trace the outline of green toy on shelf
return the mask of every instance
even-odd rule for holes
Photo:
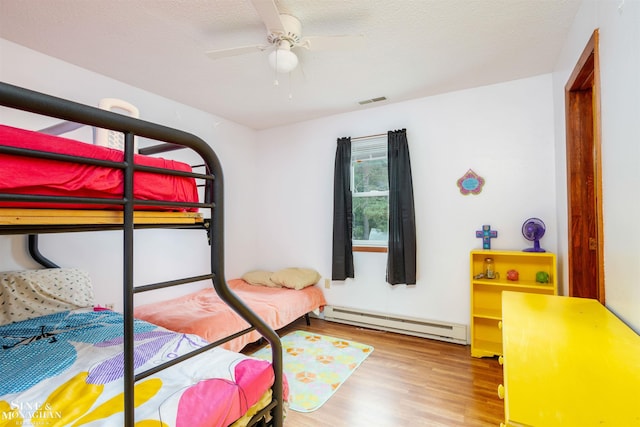
[[[549,283],[549,275],[548,273],[543,271],[540,271],[536,273],[536,282],[539,283]]]

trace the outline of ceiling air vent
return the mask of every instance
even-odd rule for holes
[[[376,102],[385,101],[387,98],[383,96],[384,97],[380,97],[359,101],[360,106],[361,105],[363,105]]]

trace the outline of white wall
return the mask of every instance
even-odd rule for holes
[[[557,186],[557,215],[559,219],[559,251],[564,260],[567,256],[567,237],[566,147],[564,113],[564,86],[594,30],[599,27],[600,43],[603,206],[605,289],[606,305],[633,328],[640,333],[640,224],[637,213],[640,207],[640,1],[630,1],[588,0],[583,3],[575,19],[553,75],[555,122]],[[564,271],[565,279],[568,273]]]
[[[383,133],[393,129],[406,128],[410,147],[415,200],[418,241],[418,278],[416,286],[392,286],[385,283],[386,254],[355,253],[355,278],[342,282],[333,282],[330,289],[324,289],[329,304],[405,315],[426,319],[469,324],[469,250],[481,247],[481,241],[474,236],[483,224],[490,224],[500,235],[492,241],[492,248],[521,250],[531,244],[520,235],[523,220],[533,216],[543,218],[550,232],[542,239],[542,246],[551,251],[557,248],[554,142],[551,74],[532,78],[399,103],[263,131],[258,134],[258,169],[260,189],[255,202],[262,209],[256,216],[260,233],[257,243],[261,267],[271,269],[289,266],[307,266],[315,268],[326,278],[331,278],[331,254],[334,157],[337,137]],[[460,194],[455,182],[471,168],[487,180],[484,189],[478,196]]]
[[[237,277],[253,265],[257,254],[254,242],[256,231],[253,220],[255,213],[251,202],[256,176],[251,165],[255,163],[255,132],[237,124],[60,61],[7,41],[0,38],[0,81],[95,106],[101,98],[112,97],[125,99],[138,107],[142,118],[193,133],[208,142],[216,151],[223,166],[225,183],[226,249],[226,278]],[[92,277],[98,302],[113,302],[120,308],[122,266],[121,255],[121,232],[95,232],[91,233],[44,235],[40,238],[43,253],[62,266],[72,266],[86,269]],[[191,274],[202,274],[209,271],[208,247],[205,233],[201,231],[144,231],[135,233],[136,253],[135,275],[138,283],[143,284],[158,280],[172,279]],[[6,270],[38,267],[27,256],[23,236],[0,236],[0,270]],[[37,129],[55,122],[30,115],[16,114],[6,109],[0,109],[0,123]],[[139,301],[162,298],[179,291],[167,290],[158,295],[135,297]],[[184,155],[176,153],[167,155],[179,158]],[[204,286],[197,284],[190,289]]]
[[[226,179],[227,278],[236,277],[248,269],[308,266],[318,269],[325,278],[331,275],[331,226],[333,171],[336,138],[343,136],[359,136],[407,127],[411,151],[418,226],[418,284],[414,287],[387,285],[384,281],[386,255],[356,253],[356,279],[334,283],[325,292],[330,304],[468,324],[468,251],[481,245],[474,232],[486,223],[500,232],[492,244],[495,249],[519,249],[529,245],[520,235],[521,223],[530,216],[542,217],[549,228],[541,246],[559,253],[559,266],[566,255],[566,187],[564,141],[564,84],[594,28],[600,27],[601,41],[605,254],[608,306],[639,331],[640,327],[640,286],[635,279],[640,276],[640,229],[632,214],[640,207],[637,190],[640,186],[640,106],[640,67],[639,2],[586,1],[577,15],[554,74],[388,105],[256,133],[247,128],[62,62],[0,39],[0,80],[89,104],[107,96],[124,98],[141,107],[142,117],[192,132],[210,142],[222,160]],[[119,234],[110,232],[43,236],[42,249],[63,265],[84,267],[93,275],[100,301],[111,301],[120,281]],[[163,276],[168,264],[172,275],[195,265],[207,265],[206,248],[187,253],[162,244],[176,234],[144,231],[139,242],[137,273],[143,283]],[[0,269],[35,267],[29,260],[21,237],[0,236]],[[471,167],[488,181],[480,196],[461,196],[454,182]],[[0,122],[40,128],[46,124],[32,118],[18,118],[0,108]],[[199,235],[182,236],[178,238],[198,249],[203,243]],[[165,248],[158,258],[149,256],[160,246]]]

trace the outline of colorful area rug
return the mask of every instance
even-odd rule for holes
[[[289,386],[289,409],[300,412],[311,412],[316,410],[324,404],[337,390],[355,370],[373,351],[373,347],[368,345],[342,339],[310,333],[305,331],[294,331],[282,337],[284,370]],[[271,360],[271,348],[269,344],[252,355],[263,360]]]

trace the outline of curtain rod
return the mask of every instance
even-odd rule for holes
[[[386,133],[382,133],[380,134],[376,134],[364,136],[356,137],[351,138],[352,142],[354,140],[360,140],[374,138],[385,136],[389,135]]]

